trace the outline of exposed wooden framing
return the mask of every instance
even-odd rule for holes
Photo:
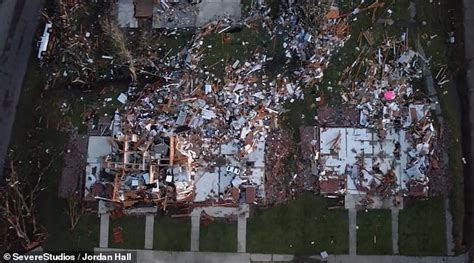
[[[176,137],[172,136],[170,138],[170,155],[169,160],[170,166],[173,166],[174,160],[174,149],[175,147],[174,142],[175,138]]]
[[[120,175],[117,174],[114,181],[114,185],[113,198],[111,198],[115,201],[119,201],[118,195],[119,187],[120,182],[126,170],[122,169]]]
[[[379,0],[376,0],[375,2],[370,5],[366,7],[361,8],[362,4],[360,4],[357,8],[359,9],[358,12],[359,13],[370,10],[375,8],[376,9],[384,6],[384,4],[383,2],[379,2]],[[348,16],[352,14],[354,12],[350,12],[340,15],[337,17],[335,18],[343,18]]]

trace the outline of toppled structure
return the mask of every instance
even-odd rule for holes
[[[287,37],[284,45],[294,56],[286,56],[290,59],[305,65],[293,72],[293,76],[283,76],[279,74],[273,79],[265,73],[267,64],[273,60],[264,51],[256,52],[246,61],[231,61],[223,67],[223,77],[219,78],[199,65],[203,55],[210,47],[205,45],[204,36],[211,34],[224,34],[232,27],[228,21],[212,22],[197,32],[186,48],[175,56],[158,60],[143,60],[143,64],[137,64],[137,74],[143,71],[154,74],[157,79],[141,87],[132,84],[128,91],[117,98],[125,106],[116,112],[110,127],[110,136],[90,138],[86,186],[86,197],[98,198],[122,204],[126,208],[135,208],[143,206],[157,206],[166,210],[167,204],[172,202],[194,206],[202,206],[214,204],[235,206],[241,203],[266,203],[268,194],[271,202],[276,202],[284,196],[279,194],[282,190],[281,186],[274,187],[273,183],[281,185],[285,182],[277,177],[283,172],[283,163],[289,152],[278,138],[285,138],[289,143],[290,135],[279,136],[277,132],[280,128],[279,115],[285,111],[283,103],[304,97],[302,87],[321,79],[332,52],[349,37],[339,26],[345,23],[343,19],[325,17],[328,5],[322,5],[314,18],[319,27],[300,26],[288,17],[282,16],[281,25],[271,29]],[[295,9],[293,16],[300,15],[302,10]],[[270,150],[266,149],[269,134],[270,138]],[[97,146],[99,151],[91,152]]]
[[[324,75],[324,71],[328,66],[333,52],[343,45],[349,38],[347,22],[343,19],[339,19],[339,9],[333,5],[329,7],[321,3],[313,6],[309,4],[303,7],[296,5],[290,7],[287,12],[282,13],[277,19],[277,23],[283,27],[287,35],[284,40],[285,57],[289,59],[296,57],[302,65],[292,72],[301,85],[310,85],[320,83]]]
[[[324,168],[320,173],[320,181],[335,181],[346,180],[342,189],[328,190],[321,184],[321,193],[336,193],[361,194],[368,193],[376,195],[387,196],[396,195],[399,191],[408,192],[414,183],[426,186],[428,180],[424,173],[413,174],[413,167],[419,167],[419,160],[410,163],[416,150],[412,149],[405,130],[398,133],[393,131],[383,138],[378,137],[375,130],[360,128],[320,128],[319,133],[320,139],[318,145],[320,155],[318,160]],[[422,193],[427,193],[425,188]]]
[[[421,77],[421,56],[405,46],[402,40],[389,39],[376,49],[363,50],[355,62],[344,71],[341,82],[348,90],[341,95],[345,102],[359,110],[359,123],[353,127],[337,127],[319,128],[314,160],[320,165],[319,173],[322,193],[331,194],[368,194],[386,197],[401,194],[415,196],[424,196],[428,194],[429,174],[436,135],[430,116],[429,104],[423,99],[417,99],[411,81]],[[367,69],[363,75],[357,75],[361,68]],[[343,179],[346,183],[336,183]]]
[[[85,185],[85,198],[107,200],[129,209],[148,207],[165,209],[168,204],[197,207],[285,202],[289,196],[305,190],[318,191],[324,195],[373,195],[385,197],[402,195],[425,196],[430,189],[430,175],[437,167],[438,158],[434,152],[438,135],[431,122],[428,101],[421,98],[411,83],[421,76],[420,64],[426,59],[407,47],[406,39],[384,38],[382,45],[376,47],[370,31],[362,32],[359,40],[368,42],[354,62],[343,73],[338,85],[344,87],[343,104],[334,109],[325,105],[325,99],[319,88],[334,52],[345,44],[349,37],[348,18],[363,10],[359,8],[341,15],[338,8],[321,1],[316,5],[310,0],[283,7],[277,15],[265,4],[251,10],[249,16],[241,20],[226,16],[215,19],[195,31],[166,30],[152,33],[140,30],[123,31],[111,20],[103,19],[102,23],[83,27],[72,26],[74,18],[65,16],[67,8],[80,9],[85,5],[75,2],[60,1],[59,12],[64,19],[61,23],[54,22],[54,28],[62,29],[56,48],[61,54],[48,80],[51,86],[63,79],[86,86],[98,80],[116,80],[128,75],[132,80],[128,90],[118,96],[116,101],[122,105],[115,113],[112,120],[102,120],[90,132]],[[182,17],[197,10],[198,4],[124,0],[118,2],[118,24],[124,27],[167,27],[188,27],[189,21]],[[302,140],[301,151],[305,163],[291,157],[301,158],[294,152],[291,134],[281,128],[281,115],[288,110],[287,105],[301,102],[308,87],[319,94],[312,105],[319,112],[315,119],[319,126],[303,128],[312,135]],[[215,40],[223,42],[221,46],[245,50],[248,56],[220,57]],[[272,40],[255,46],[241,36],[250,32],[258,32]],[[113,50],[99,48],[103,34],[107,35]],[[120,20],[125,16],[133,17],[133,24]],[[188,36],[190,40],[185,44],[178,42]],[[131,49],[133,41],[144,42]],[[378,3],[363,9],[379,7]],[[48,67],[48,58],[42,61]]]
[[[304,95],[301,88],[306,86],[310,87],[313,85],[321,82],[324,75],[324,71],[329,65],[331,57],[337,49],[343,46],[346,41],[350,38],[347,20],[339,15],[339,10],[337,6],[331,5],[323,1],[318,1],[317,5],[313,1],[301,1],[301,4],[292,4],[282,7],[283,11],[274,19],[270,16],[271,8],[267,8],[264,4],[259,10],[253,10],[245,20],[244,25],[250,28],[256,27],[255,24],[261,24],[274,42],[280,36],[282,37],[284,54],[286,60],[285,64],[292,66],[291,76],[284,77],[286,92],[291,96],[302,99]]]

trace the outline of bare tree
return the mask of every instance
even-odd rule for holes
[[[3,218],[8,223],[9,229],[13,230],[23,247],[28,250],[45,240],[47,231],[37,220],[35,205],[37,197],[44,188],[42,188],[42,177],[55,160],[53,158],[46,167],[39,173],[36,181],[32,187],[25,179],[19,176],[14,166],[14,162],[10,162],[10,173],[2,190],[0,196],[0,211]]]
[[[68,202],[68,207],[69,208],[65,209],[67,214],[68,214],[70,223],[70,230],[74,230],[78,223],[81,217],[85,214],[85,210],[82,202],[77,196],[73,195],[69,197]]]
[[[119,27],[117,23],[112,21],[109,19],[105,19],[101,21],[101,27],[104,32],[111,40],[114,46],[117,50],[119,56],[122,61],[128,64],[128,68],[131,76],[134,81],[135,81],[137,77],[136,74],[135,61],[130,50],[127,47],[126,43],[126,39],[122,31]]]

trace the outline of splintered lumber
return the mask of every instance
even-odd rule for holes
[[[330,141],[331,145],[331,149],[335,150],[339,148],[342,137],[342,135],[340,131],[339,131],[337,135],[334,139]]]
[[[367,11],[371,9],[376,9],[384,6],[384,3],[377,0],[378,1],[376,1],[370,5],[366,7],[362,8],[360,8],[361,5],[358,6],[356,10],[340,15],[337,17],[335,18],[343,18],[348,16],[352,14],[356,14]]]
[[[119,201],[118,198],[119,185],[123,175],[124,175],[125,170],[123,168],[122,171],[120,174],[121,175],[116,175],[114,181],[114,187],[112,200],[115,201]]]
[[[170,161],[169,159],[170,166],[173,166],[174,158],[174,149],[175,147],[174,142],[175,138],[176,137],[172,136],[170,138]]]
[[[166,211],[167,206],[168,196],[165,196],[165,198],[163,204],[163,211]]]

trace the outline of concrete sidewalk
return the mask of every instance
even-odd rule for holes
[[[237,229],[237,252],[242,252],[240,253],[246,252],[246,243],[247,223],[247,218],[245,214],[243,213],[238,216]]]
[[[199,251],[199,247],[200,229],[200,216],[193,215],[192,217],[191,215],[191,241],[190,239],[191,244],[190,245],[191,251]]]
[[[399,253],[399,209],[394,209],[391,209],[391,221],[392,241],[392,253],[396,255],[400,254]]]
[[[100,217],[100,227],[99,246],[102,248],[106,248],[108,247],[109,239],[109,226],[110,218],[109,214],[101,214]]]
[[[357,210],[354,208],[350,208],[349,210],[348,208],[349,226],[349,254],[354,255],[357,253]]]
[[[145,249],[153,249],[154,228],[154,214],[148,214],[146,215],[145,234],[145,246],[144,244]]]
[[[102,251],[121,251],[119,252],[129,251],[137,253],[137,262],[144,263],[152,263],[157,262],[162,263],[187,262],[192,263],[196,262],[217,263],[250,263],[255,261],[262,262],[290,262],[294,260],[295,255],[275,254],[261,254],[239,253],[226,253],[204,252],[186,252],[164,251],[142,250],[129,250],[96,248],[95,253]],[[345,262],[356,263],[465,263],[469,261],[465,254],[457,257],[418,257],[396,256],[371,256],[349,255],[330,255],[325,262],[334,263],[341,263]],[[312,256],[309,258],[320,259],[320,256]]]

